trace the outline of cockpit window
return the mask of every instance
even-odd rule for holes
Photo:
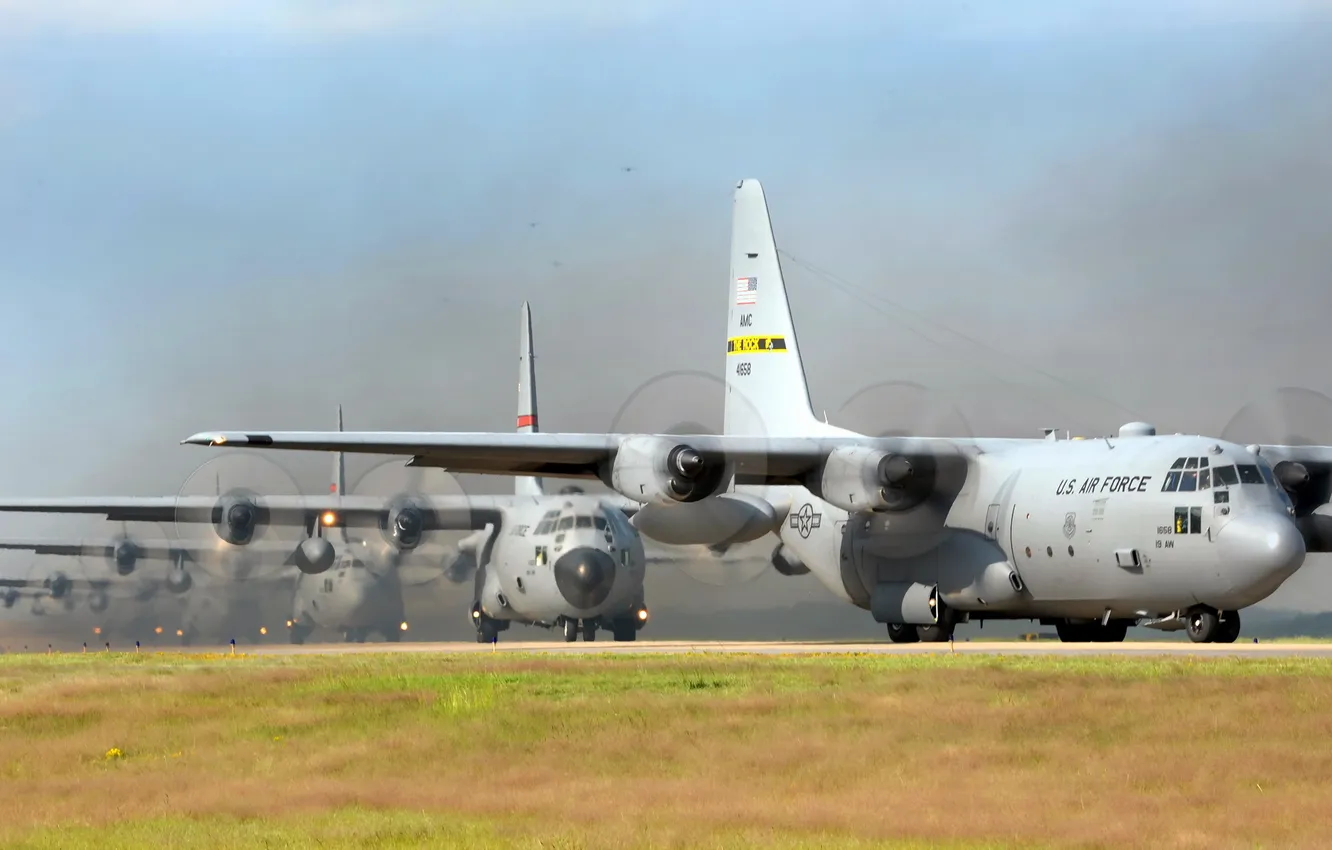
[[[1198,464],[1198,458],[1194,457],[1186,458],[1186,462],[1184,468],[1187,469],[1196,469]]]
[[[578,516],[576,519],[576,528],[583,529],[588,528],[592,528],[592,518],[589,516]]]
[[[607,522],[605,518],[601,516],[594,517],[595,528],[600,531],[605,531],[607,528]]]
[[[1237,467],[1239,478],[1241,484],[1264,484],[1263,479],[1256,464],[1238,464]]]
[[[565,516],[560,519],[557,526],[557,530],[561,531],[565,531],[572,528],[574,524],[574,517],[570,516]]]
[[[1182,473],[1178,490],[1181,492],[1193,492],[1197,490],[1197,484],[1198,472],[1191,470]]]
[[[1175,470],[1184,468],[1185,458],[1177,458],[1175,462],[1171,465],[1170,469]]]
[[[1227,486],[1236,485],[1240,482],[1234,466],[1226,465],[1228,466],[1218,467],[1213,470],[1213,480],[1215,486]]]
[[[554,531],[555,527],[555,522],[552,520],[542,520],[537,526],[534,532],[535,535],[545,535]]]
[[[1211,470],[1207,468],[1204,468],[1199,471],[1198,488],[1200,490],[1206,490],[1210,488],[1210,476]],[[1207,458],[1202,458],[1204,464]]]
[[[1198,459],[1198,468],[1203,469],[1208,468],[1209,464],[1209,459],[1206,457],[1202,457]]]
[[[1162,492],[1174,492],[1178,489],[1181,473],[1178,471],[1172,471],[1168,473],[1162,486]]]

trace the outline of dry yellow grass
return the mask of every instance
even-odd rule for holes
[[[594,847],[661,846],[882,846],[1326,847],[1332,780],[1332,663],[1318,660],[918,657],[566,657],[378,655],[256,658],[102,654],[0,658],[0,838],[36,846],[213,846],[217,844]]]

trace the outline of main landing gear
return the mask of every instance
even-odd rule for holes
[[[565,618],[561,621],[565,642],[576,642],[580,629],[585,642],[595,641],[600,622],[595,620],[580,620]],[[634,619],[626,617],[612,619],[609,625],[614,641],[619,642],[635,641],[639,625]]]
[[[1207,606],[1198,606],[1185,613],[1185,629],[1190,641],[1197,643],[1234,643],[1237,639],[1241,628],[1239,611],[1218,611]]]
[[[890,641],[899,644],[906,644],[920,642],[948,642],[953,639],[956,623],[956,616],[951,609],[940,606],[938,622],[932,625],[920,625],[888,624],[887,628]]]

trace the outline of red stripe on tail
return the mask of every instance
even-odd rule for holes
[[[517,418],[517,427],[535,427],[536,423],[536,417],[533,415],[519,415]]]

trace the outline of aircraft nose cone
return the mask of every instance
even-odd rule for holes
[[[1292,520],[1283,515],[1268,514],[1243,514],[1234,518],[1222,528],[1217,538],[1224,563],[1260,581],[1283,580],[1294,572],[1302,565],[1306,552],[1304,540],[1299,530]]]
[[[615,577],[615,562],[609,554],[598,549],[580,547],[571,550],[556,560],[553,569],[555,580],[560,593],[574,608],[585,610],[594,608],[602,603],[609,596]]]

